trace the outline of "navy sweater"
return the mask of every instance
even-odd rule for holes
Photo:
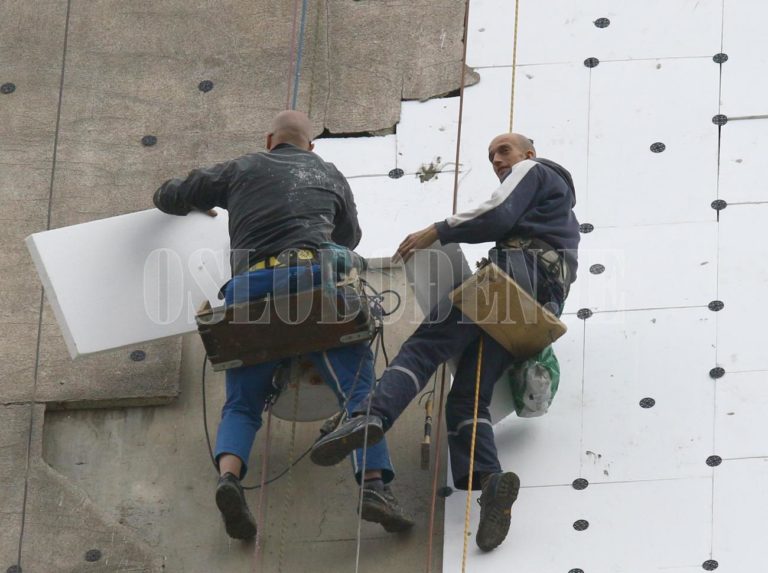
[[[494,241],[498,243],[506,239],[515,237],[536,238],[544,241],[562,253],[570,266],[575,280],[577,267],[577,251],[580,239],[578,221],[572,210],[576,203],[574,184],[569,172],[561,166],[549,160],[536,158],[522,161],[514,165],[501,184],[487,201],[470,211],[456,214],[436,224],[438,235],[441,243],[477,243]]]

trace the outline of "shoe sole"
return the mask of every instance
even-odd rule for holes
[[[506,537],[509,530],[511,518],[511,508],[518,496],[520,485],[519,477],[515,474],[510,472],[503,475],[500,479],[494,501],[485,508],[484,516],[479,525],[476,540],[478,547],[484,551],[491,551],[501,544]]]
[[[390,514],[385,507],[375,503],[364,504],[361,513],[361,517],[363,520],[380,524],[387,532],[392,533],[403,532],[413,527],[414,523],[411,521],[395,517]]]
[[[216,503],[224,519],[226,532],[231,537],[237,539],[250,539],[256,535],[256,528],[250,517],[248,509],[244,505],[243,501],[237,488],[228,484],[224,484],[217,489],[216,494]]]
[[[355,450],[362,448],[366,442],[366,427],[368,428],[367,437],[367,447],[370,447],[378,443],[384,436],[383,430],[378,426],[369,424],[357,428],[353,431],[346,435],[324,441],[320,440],[313,448],[310,455],[312,462],[321,466],[332,466],[337,464],[344,460],[347,456]]]

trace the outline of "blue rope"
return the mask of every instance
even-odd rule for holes
[[[296,67],[295,68],[295,73],[291,109],[295,110],[297,105],[297,101],[301,67],[304,43],[305,29],[308,0],[303,0],[299,37],[299,42]]]

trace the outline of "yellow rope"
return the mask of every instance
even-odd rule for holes
[[[512,73],[511,96],[509,132],[513,132],[514,111],[515,95],[516,72],[517,60],[518,29],[519,15],[519,0],[515,0],[515,13],[514,36],[513,50]]]
[[[296,430],[299,406],[299,395],[301,383],[297,378],[296,383],[296,390],[294,398],[294,406],[288,459],[290,464],[288,469],[286,490],[284,499],[280,539],[280,545],[278,555],[278,573],[282,572],[283,561],[286,537],[285,533],[286,527],[286,521],[290,504],[294,498],[292,472],[295,450]],[[293,368],[290,373],[293,374]]]
[[[483,351],[483,335],[481,334],[479,343],[474,404],[473,421],[470,454],[469,471],[465,512],[464,538],[463,545],[462,568],[462,573],[465,573],[468,545],[470,521],[474,465],[474,460],[478,419],[479,394],[480,386]]]

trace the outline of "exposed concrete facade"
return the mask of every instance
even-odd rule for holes
[[[160,342],[71,362],[22,241],[30,233],[150,208],[151,194],[160,182],[190,169],[260,148],[271,116],[286,105],[294,3],[268,1],[211,3],[50,0],[8,1],[0,9],[0,85],[14,84],[0,95],[0,191],[5,209],[0,234],[0,472],[5,488],[0,500],[0,572],[20,563],[22,571],[175,571],[246,570],[252,548],[227,541],[212,501],[213,474],[201,436],[199,393],[201,346],[194,337]],[[426,99],[458,89],[464,3],[446,0],[408,2],[323,0],[310,3],[297,108],[310,112],[317,133],[379,132],[397,123],[402,99]],[[354,557],[355,521],[352,483],[347,467],[321,471],[306,464],[297,468],[290,488],[283,479],[270,490],[264,570],[330,570]],[[400,473],[397,492],[419,519],[413,535],[395,539],[365,525],[363,571],[409,569],[424,559],[430,475],[418,469],[418,440],[423,416],[416,405],[391,436]],[[286,462],[290,424],[276,423],[273,468]],[[222,389],[218,375],[210,381],[210,420],[216,420]],[[298,428],[296,450],[304,449],[316,437],[316,424]],[[396,325],[388,338],[391,355],[412,324]],[[154,134],[158,144],[146,148],[140,140]],[[99,549],[99,560],[85,562],[87,551]],[[203,79],[214,83],[207,94],[197,88]],[[145,360],[131,360],[132,350],[143,350]],[[52,409],[104,408],[53,413]]]

